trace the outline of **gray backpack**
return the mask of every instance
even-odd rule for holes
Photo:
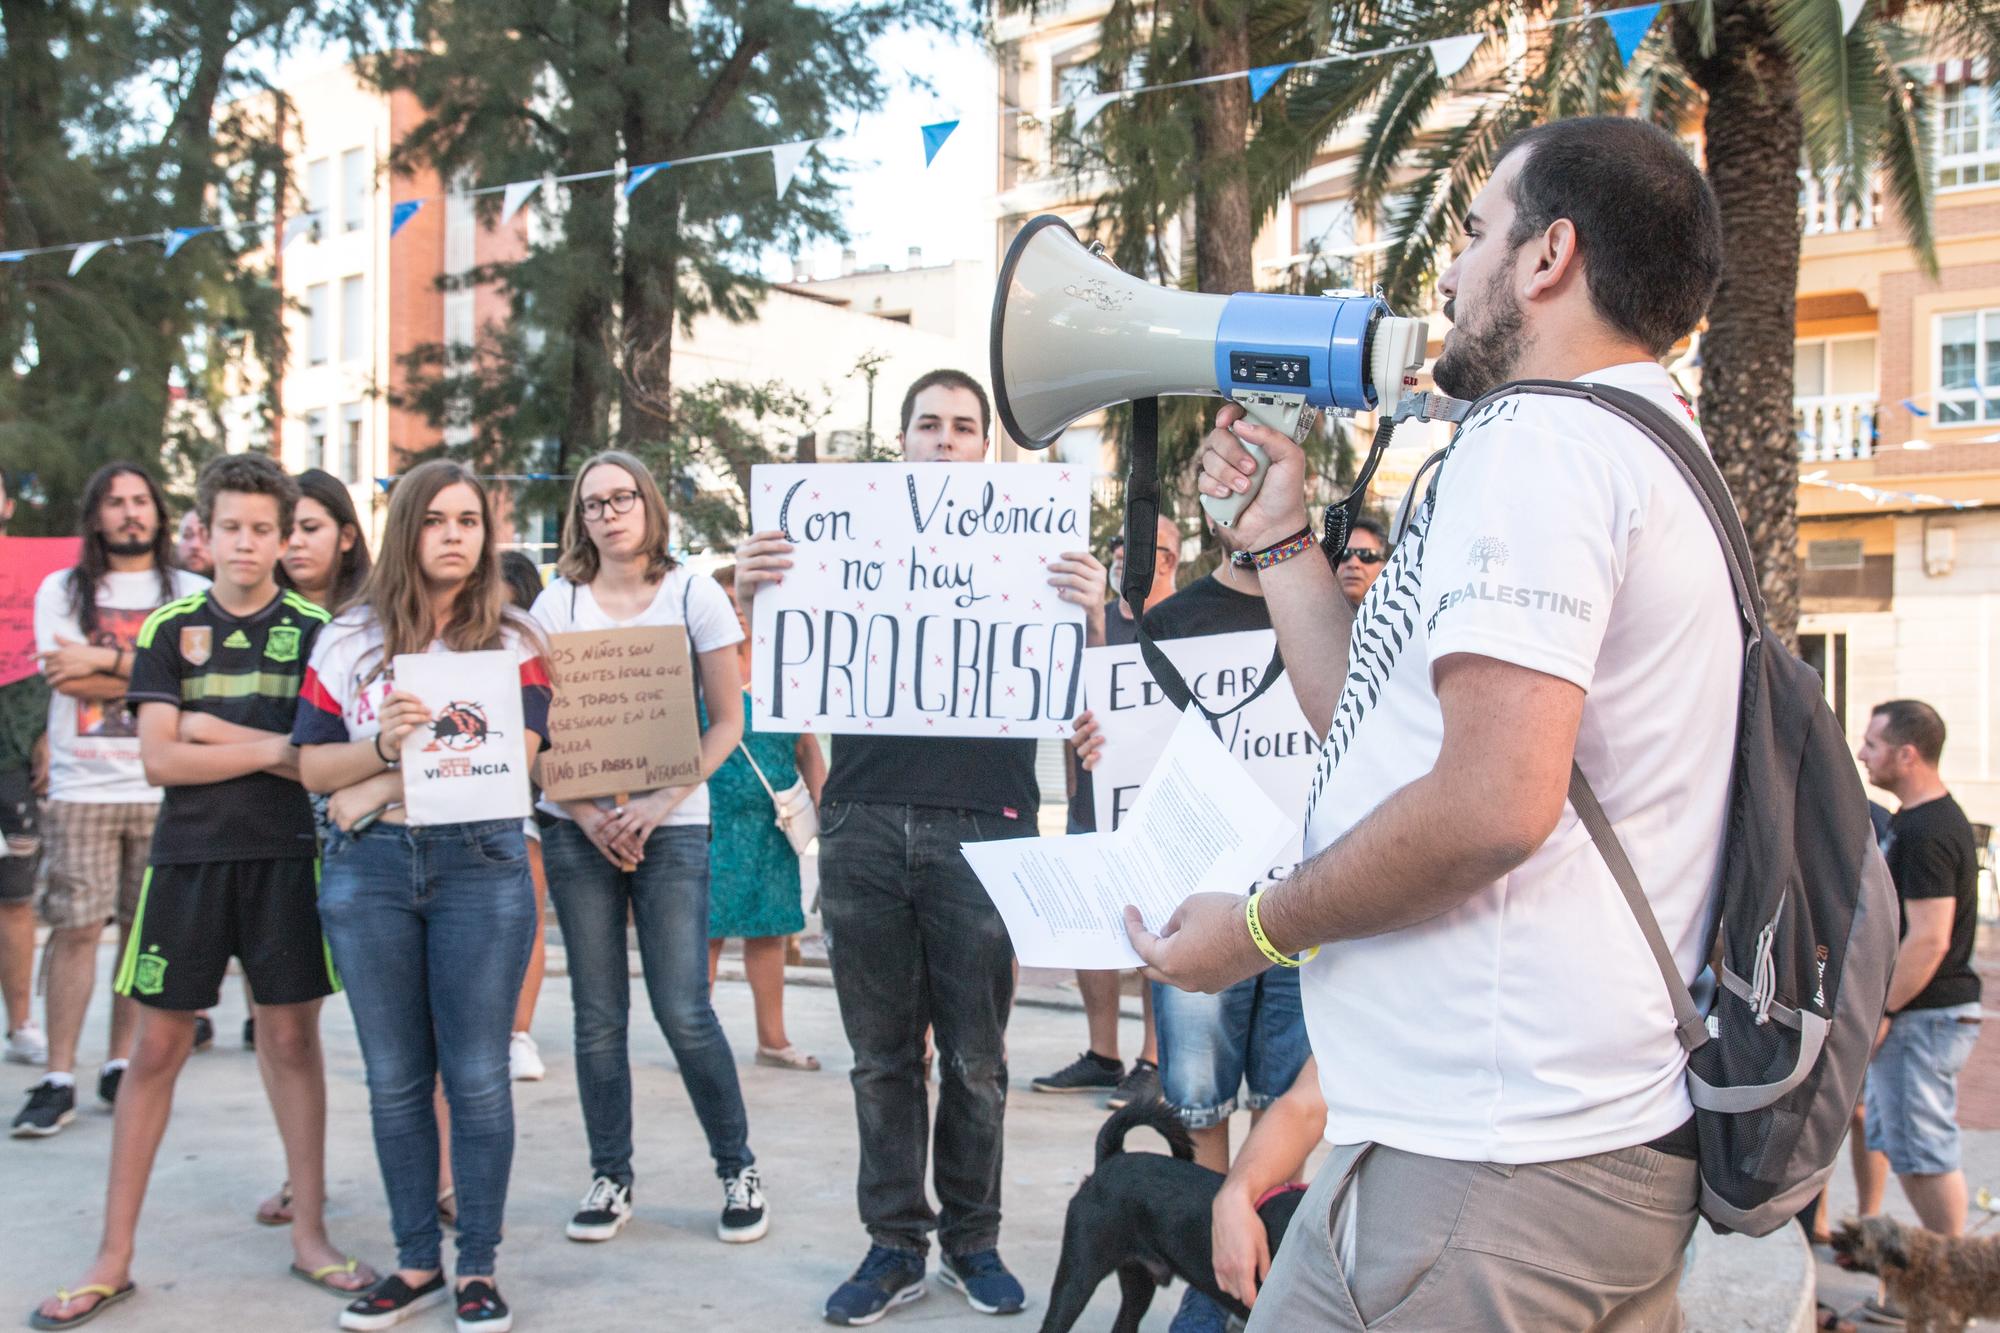
[[[1840,727],[1824,699],[1821,679],[1765,627],[1748,541],[1722,476],[1704,449],[1673,415],[1639,394],[1607,386],[1555,381],[1517,381],[1480,401],[1526,392],[1586,400],[1629,423],[1666,452],[1698,497],[1724,549],[1745,637],[1735,756],[1724,836],[1718,920],[1700,987],[1713,995],[1704,1012],[1681,976],[1626,854],[1580,768],[1572,766],[1569,799],[1609,866],[1651,949],[1673,1001],[1679,1040],[1689,1054],[1687,1082],[1695,1113],[1703,1215],[1719,1230],[1765,1235],[1791,1219],[1816,1198],[1831,1172],[1858,1098],[1886,1001],[1898,946],[1899,918],[1893,885],[1873,833],[1866,797]]]

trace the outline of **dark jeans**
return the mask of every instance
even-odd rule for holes
[[[945,1254],[960,1255],[995,1247],[999,1234],[1004,1111],[1007,1086],[1005,1032],[1013,991],[1013,950],[1001,919],[959,851],[963,843],[1035,834],[1033,822],[961,810],[829,801],[822,811],[820,854],[821,910],[843,1024],[855,1058],[851,1077],[861,1138],[857,1206],[874,1243],[923,1255],[935,1227]],[[941,1078],[932,1175],[941,1210],[934,1215],[925,1193],[925,1167],[932,1136],[923,1066],[925,1028],[934,1029]]]
[[[515,1138],[508,1055],[512,1020],[534,940],[535,905],[521,821],[499,821],[415,828],[378,823],[357,838],[333,831],[325,844],[319,906],[325,936],[347,992],[366,1066],[373,1132],[402,1267],[424,1271],[441,1267],[441,1237],[436,1198],[439,1144],[432,1089],[440,1074],[451,1113],[451,1158],[458,1205],[458,1275],[491,1275],[500,1237]]]
[[[732,1176],[755,1162],[748,1145],[747,1117],[731,1049],[711,1005],[708,983],[708,922],[709,828],[705,825],[663,826],[652,831],[637,870],[628,873],[609,862],[572,821],[561,820],[544,829],[545,868],[566,951],[573,1001],[576,1072],[593,1173],[632,1183],[632,1092],[627,1037],[631,990],[627,957],[627,918],[635,922],[643,975],[655,1018],[667,1039],[720,1177]]]

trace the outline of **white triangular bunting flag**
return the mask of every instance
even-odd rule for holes
[[[75,276],[97,254],[109,245],[110,241],[92,241],[79,246],[74,253],[68,270],[69,276]]]
[[[500,225],[506,227],[522,207],[539,189],[543,181],[539,179],[508,183],[505,187]]]
[[[1842,29],[1844,34],[1851,31],[1865,5],[1866,0],[1838,0],[1842,23]]]
[[[818,140],[805,140],[791,143],[773,145],[770,151],[774,174],[776,194],[780,198],[784,197],[804,160]]]
[[[1088,126],[1105,107],[1119,99],[1122,94],[1117,92],[1100,92],[1081,97],[1071,104],[1071,108],[1075,114],[1075,128],[1079,130]]]
[[[1486,37],[1482,32],[1438,39],[1428,44],[1440,79],[1449,79],[1463,68]]]
[[[314,213],[304,213],[287,218],[282,231],[280,246],[281,250],[286,248],[301,236],[311,231],[318,220],[318,215]]]

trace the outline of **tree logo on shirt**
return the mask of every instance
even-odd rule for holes
[[[1473,540],[1468,551],[1468,563],[1478,563],[1480,573],[1488,573],[1494,564],[1504,565],[1508,562],[1510,551],[1506,543],[1495,537],[1483,536]]]
[[[476,703],[454,701],[438,712],[431,725],[431,740],[424,748],[425,752],[442,750],[463,753],[478,749],[491,737],[501,734],[490,729],[482,706]]]
[[[146,995],[159,995],[164,987],[164,978],[167,968],[167,960],[155,952],[143,954],[137,959],[134,973],[133,988],[136,993]]]
[[[267,632],[265,656],[270,661],[284,663],[295,661],[298,657],[301,641],[301,632],[297,627],[287,624],[273,627]]]

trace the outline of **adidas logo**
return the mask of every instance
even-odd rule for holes
[[[233,631],[224,641],[224,647],[234,649],[245,649],[251,646],[250,642],[241,629]]]

